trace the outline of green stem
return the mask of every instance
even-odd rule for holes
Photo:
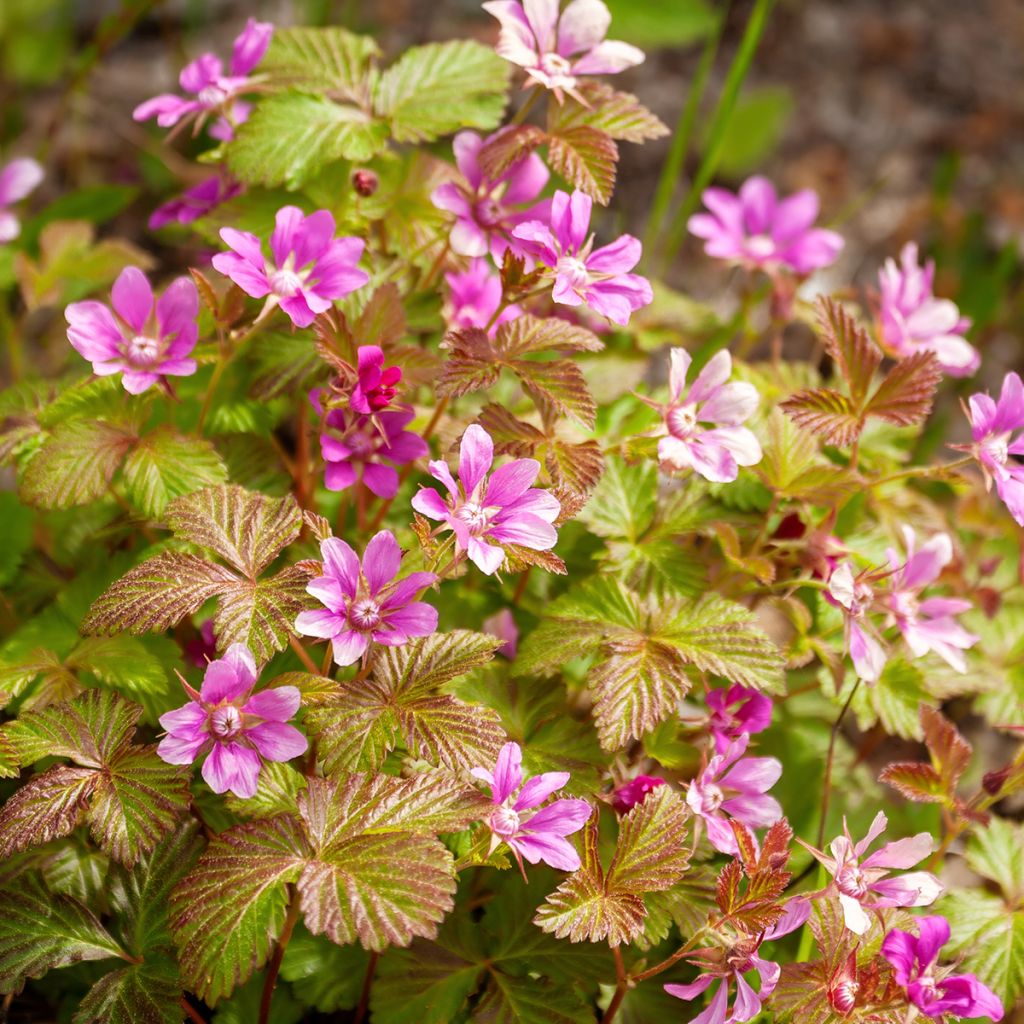
[[[858,676],[832,727],[828,746],[823,783],[817,844],[818,849],[822,848],[824,839],[831,794],[831,786],[835,747],[839,730],[846,714],[859,687],[861,680]]]
[[[920,467],[912,467],[866,483],[867,488],[873,488],[896,481],[909,478],[927,479],[933,476],[940,476],[946,473],[953,472],[970,464],[975,460],[970,455],[955,461],[934,466]]]

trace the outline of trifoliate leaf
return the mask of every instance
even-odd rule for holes
[[[151,518],[159,518],[170,501],[201,488],[226,482],[227,476],[226,467],[217,452],[208,441],[186,437],[167,427],[161,427],[141,439],[124,462],[124,482],[128,498],[142,514]]]

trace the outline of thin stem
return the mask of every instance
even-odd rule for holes
[[[368,1009],[371,990],[377,964],[381,954],[375,951],[370,954],[358,1004],[355,1014],[354,1024],[361,1024],[365,1020]]]
[[[546,90],[541,86],[534,86],[525,101],[510,121],[510,126],[518,125],[523,123],[542,93]]]
[[[823,783],[819,826],[817,840],[817,847],[821,849],[824,838],[832,785],[832,773],[836,741],[840,727],[862,680],[858,676],[832,727],[828,746]]]
[[[185,1012],[189,1019],[197,1024],[208,1024],[199,1013],[183,995],[180,1000],[180,1007]]]
[[[629,980],[624,967],[620,948],[616,945],[612,950],[616,971],[616,989],[612,999],[602,1018],[602,1024],[611,1024],[627,993]]]
[[[512,604],[518,606],[526,591],[532,566],[527,566],[520,576],[512,598]]]
[[[356,521],[357,529],[360,534],[365,534],[367,527],[367,496],[368,490],[362,480],[358,480],[355,485],[356,511]]]
[[[644,971],[629,978],[635,984],[648,979],[668,969],[694,949],[697,944],[705,935],[707,928],[703,927],[693,935],[682,948],[663,961]]]
[[[303,664],[311,673],[319,675],[319,670],[299,640],[293,636],[289,638],[289,643],[291,647]]]
[[[447,408],[449,400],[447,396],[443,396],[437,404],[431,417],[421,433],[423,440],[429,442],[429,441],[441,418],[444,414]]]
[[[300,907],[298,891],[294,890],[292,894],[283,928],[270,961],[267,968],[261,997],[258,1024],[268,1024],[270,1017],[270,1013],[273,994],[284,953],[299,917]]]
[[[218,360],[210,380],[199,415],[196,430],[197,435],[201,436],[208,413],[212,403],[213,396],[230,358],[221,348],[219,352]]]
[[[946,473],[953,472],[970,464],[975,460],[970,455],[952,462],[923,467],[912,467],[866,483],[867,487],[872,488],[900,480],[914,477],[925,479],[934,476],[940,476]]]

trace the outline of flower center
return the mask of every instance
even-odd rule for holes
[[[915,979],[917,985],[922,993],[927,999],[932,1000],[936,998],[938,994],[938,987],[936,981],[932,975],[926,972]]]
[[[666,425],[670,433],[678,439],[685,440],[689,438],[697,424],[696,406],[689,404],[684,406],[672,406],[668,411],[666,418]]]
[[[853,898],[859,899],[865,896],[868,890],[867,884],[863,874],[859,867],[855,863],[846,865],[839,870],[835,877],[836,885],[840,892]]]
[[[518,814],[514,809],[506,807],[499,807],[492,814],[489,821],[490,828],[494,834],[506,839],[515,835],[520,827],[520,819]]]
[[[133,365],[143,367],[150,367],[159,359],[161,348],[159,340],[143,335],[136,335],[129,340],[126,347],[126,356]]]
[[[1005,465],[1008,460],[1009,434],[1004,433],[999,435],[994,435],[984,439],[981,445],[983,451],[989,455],[996,464],[1001,465]]]
[[[233,705],[215,708],[210,717],[210,725],[211,731],[217,738],[225,740],[235,738],[242,730],[242,717],[238,708]]]
[[[776,247],[774,240],[770,236],[763,234],[759,234],[750,237],[747,241],[746,245],[746,249],[749,255],[756,259],[766,259],[774,254]]]
[[[540,69],[551,78],[568,87],[575,83],[575,78],[570,74],[571,68],[571,62],[566,58],[555,52],[549,52],[542,55],[540,61]]]
[[[723,791],[718,785],[713,783],[703,786],[703,803],[706,811],[711,812],[718,810],[725,798]]]
[[[898,592],[891,595],[890,604],[892,611],[897,618],[908,620],[916,620],[919,612],[919,602],[914,594],[907,592]]]
[[[475,218],[480,225],[486,228],[493,228],[499,225],[503,218],[504,210],[500,203],[493,197],[488,197],[479,201],[474,207]]]
[[[487,528],[490,518],[490,512],[478,503],[474,502],[465,502],[456,511],[456,516],[469,527],[470,533],[475,536],[482,534]]]
[[[356,628],[362,630],[371,630],[381,623],[381,611],[379,603],[368,597],[353,601],[349,610],[349,619]]]
[[[303,285],[303,278],[293,270],[286,268],[282,268],[275,271],[269,278],[269,283],[274,294],[281,298],[294,296]]]
[[[557,275],[567,277],[573,290],[580,292],[587,286],[590,276],[586,266],[579,258],[566,255],[559,258],[556,268]]]
[[[217,85],[210,84],[202,88],[198,94],[198,100],[205,108],[212,108],[220,106],[227,100],[229,95],[227,91]]]

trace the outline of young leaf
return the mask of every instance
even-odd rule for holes
[[[931,764],[915,763],[897,763],[887,766],[879,776],[879,780],[893,786],[903,795],[913,801],[942,803],[953,810],[959,806],[956,787],[970,761],[972,748],[951,723],[932,707],[922,703],[919,711],[921,731],[931,759]]]
[[[144,516],[155,518],[162,516],[168,502],[201,488],[226,482],[227,470],[220,456],[208,441],[185,437],[168,427],[160,427],[140,440],[126,459],[124,467],[124,480],[128,498]]]
[[[551,104],[548,110],[549,131],[556,134],[570,128],[583,125],[599,130],[614,139],[640,143],[670,134],[667,126],[632,94],[617,91],[605,83],[592,80],[579,84],[580,92],[588,102],[586,106],[569,96],[561,105]]]
[[[881,363],[882,353],[864,329],[860,327],[843,306],[830,297],[820,296],[818,302],[818,320],[824,346],[829,355],[835,360],[841,377],[846,384],[855,407],[860,408],[866,396],[876,370]]]
[[[511,166],[545,143],[548,135],[536,125],[522,124],[509,127],[498,133],[482,146],[477,155],[478,162],[485,176],[492,180],[499,180]]]
[[[867,402],[866,412],[899,426],[906,426],[921,422],[926,419],[931,410],[934,393],[942,378],[942,371],[938,361],[931,352],[919,352],[899,361],[889,372]]]
[[[569,184],[585,192],[600,204],[607,205],[614,189],[618,156],[618,148],[612,137],[604,131],[585,124],[560,129],[557,133],[549,131],[548,142],[548,156],[551,167]]]
[[[850,399],[829,387],[801,391],[782,402],[780,406],[797,425],[821,437],[825,443],[842,447],[852,444],[859,436],[862,429],[862,421]]]

